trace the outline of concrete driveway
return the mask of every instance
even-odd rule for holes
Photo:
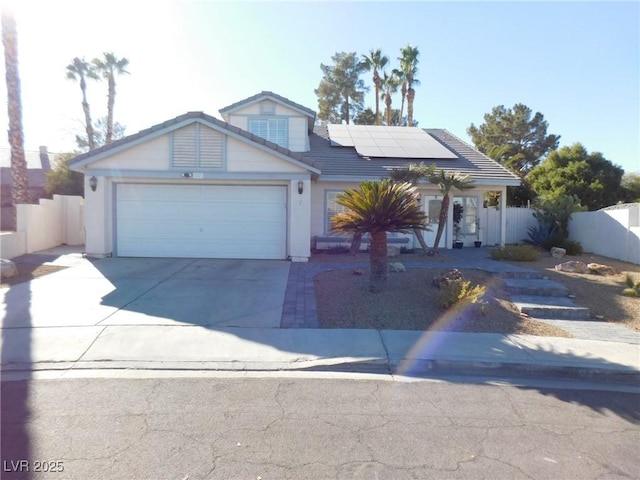
[[[259,260],[110,258],[84,264],[1,291],[3,327],[103,326],[110,325],[191,325],[215,327],[249,327],[278,328],[280,324],[290,265],[287,261]]]

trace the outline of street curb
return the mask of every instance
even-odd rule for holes
[[[517,378],[554,380],[558,379],[596,381],[610,384],[640,386],[640,370],[601,368],[591,368],[563,365],[541,365],[501,362],[467,361],[424,359],[389,360],[381,358],[357,359],[326,358],[322,359],[297,362],[115,362],[46,362],[34,364],[4,364],[0,369],[0,379],[4,380],[4,376],[22,373],[28,377],[29,372],[57,372],[62,376],[67,372],[89,372],[154,371],[176,371],[251,372],[256,373],[265,372],[325,372],[385,375],[424,378],[455,376]]]
[[[473,376],[489,375],[494,376],[558,379],[565,379],[599,381],[610,383],[640,386],[640,371],[634,370],[603,368],[589,368],[565,365],[552,365],[526,364],[502,362],[468,361],[434,360],[417,359],[412,362],[410,372],[400,372],[405,375],[418,376],[463,374]],[[404,365],[405,361],[392,362],[395,371]]]

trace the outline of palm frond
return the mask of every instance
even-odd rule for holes
[[[398,183],[388,179],[377,181],[363,182],[358,189],[349,189],[337,197],[337,203],[347,208],[347,211],[336,215],[332,218],[332,230],[336,232],[347,233],[408,232],[414,229],[426,229],[426,217],[419,204],[419,195],[415,187],[406,182]]]

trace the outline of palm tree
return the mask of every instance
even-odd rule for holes
[[[379,72],[382,71],[389,61],[388,57],[382,54],[381,49],[371,50],[368,56],[363,54],[363,66],[368,71],[373,71],[373,80],[375,91],[375,105],[376,125],[381,125],[380,109],[379,108],[380,91],[382,86],[382,81]]]
[[[467,175],[463,175],[457,172],[448,173],[442,169],[429,175],[429,182],[438,185],[443,196],[439,218],[439,223],[433,250],[437,252],[447,218],[450,201],[450,194],[453,189],[461,191],[467,190],[474,187],[474,181]]]
[[[391,107],[392,103],[392,95],[397,92],[398,87],[400,84],[398,77],[393,73],[389,76],[385,71],[381,80],[381,86],[383,90],[381,97],[385,103],[385,109],[386,125],[392,125],[392,114],[393,112]]]
[[[89,63],[82,58],[75,57],[70,64],[66,67],[67,75],[67,79],[78,81],[82,92],[82,106],[85,118],[85,126],[89,147],[92,151],[95,147],[94,133],[89,104],[88,105],[86,91],[87,89],[86,78],[94,79],[98,78],[95,71],[90,63]]]
[[[107,129],[105,139],[105,144],[111,143],[113,139],[113,128],[114,120],[113,115],[116,91],[116,85],[115,78],[116,74],[120,75],[129,73],[126,69],[129,63],[128,59],[124,58],[118,59],[112,52],[105,52],[103,60],[97,58],[93,60],[93,64],[97,72],[101,74],[108,81],[108,94],[107,117]]]
[[[407,95],[407,82],[405,72],[401,69],[393,69],[392,74],[397,80],[399,85],[401,89],[401,107],[399,113],[399,125],[401,125],[403,117],[405,100]]]
[[[428,167],[423,163],[418,164],[409,164],[407,168],[394,168],[390,170],[390,178],[397,182],[408,182],[415,186],[422,180],[427,179],[435,173],[435,165],[431,165]],[[424,253],[426,254],[429,248],[422,233],[422,230],[431,231],[428,227],[421,229],[416,228],[413,230]]]
[[[404,75],[404,79],[406,83],[407,113],[407,126],[413,126],[413,106],[415,95],[414,85],[419,85],[419,81],[415,77],[417,74],[418,70],[417,66],[419,62],[419,52],[418,47],[412,47],[410,44],[400,50],[402,55],[399,59],[401,68]]]
[[[398,183],[388,179],[376,181],[366,181],[360,184],[359,189],[348,189],[337,197],[337,203],[347,208],[348,211],[335,215],[332,219],[332,230],[336,232],[357,234],[370,233],[370,277],[369,290],[375,293],[383,291],[386,287],[388,276],[387,243],[386,232],[406,232],[415,228],[424,228],[426,219],[425,214],[421,211],[418,199],[419,195],[415,187],[408,183]]]
[[[22,121],[22,111],[20,81],[18,67],[18,54],[16,22],[13,14],[3,8],[1,19],[2,27],[2,38],[4,49],[7,95],[7,104],[9,124],[8,136],[11,152],[11,166],[13,183],[12,194],[13,207],[18,203],[29,203],[31,199],[28,187],[28,179],[27,168],[24,150],[24,141]]]

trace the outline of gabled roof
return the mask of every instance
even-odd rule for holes
[[[498,163],[478,151],[446,130],[442,129],[423,129],[428,134],[458,157],[454,159],[414,158],[394,158],[382,157],[372,158],[360,156],[354,147],[345,147],[331,146],[327,126],[316,126],[310,137],[310,151],[304,154],[307,160],[313,162],[322,172],[319,180],[352,181],[373,180],[388,177],[390,169],[406,167],[409,163],[418,163],[423,162],[427,165],[434,164],[445,171],[458,172],[469,175],[478,185],[497,185],[516,186],[520,185],[520,178]]]
[[[316,116],[316,112],[302,105],[292,101],[287,98],[270,91],[263,91],[245,99],[241,100],[219,110],[221,115],[266,99],[269,99],[293,109],[313,118]]]
[[[302,114],[308,116],[308,129],[311,131],[315,122],[316,112],[302,105],[292,101],[287,98],[270,91],[263,91],[245,99],[232,104],[219,110],[220,115],[224,117],[224,116],[237,110],[259,102],[265,100],[270,100],[297,111]]]
[[[258,147],[269,151],[281,157],[287,158],[297,163],[305,166],[314,173],[320,173],[311,160],[305,158],[302,153],[294,152],[244,130],[202,112],[189,112],[133,134],[101,147],[75,157],[70,163],[71,169],[81,169],[90,163],[109,156],[143,142],[181,128],[193,122],[203,123],[221,132],[253,144]]]

